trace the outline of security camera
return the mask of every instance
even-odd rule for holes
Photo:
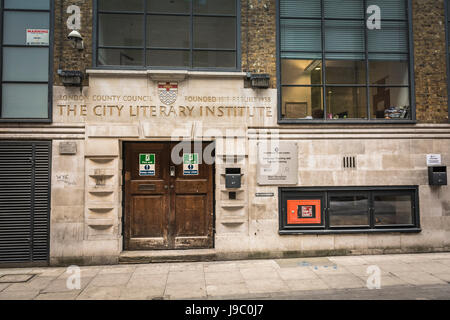
[[[84,45],[83,40],[81,35],[78,31],[74,30],[70,32],[68,36],[68,39],[72,41],[72,43],[73,47],[79,49],[77,50],[82,50],[84,49]]]

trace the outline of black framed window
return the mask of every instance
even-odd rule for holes
[[[196,69],[217,69],[236,70],[238,65],[238,39],[239,19],[238,0],[135,0],[130,1],[110,0],[97,0],[97,37],[96,66],[101,67],[115,67],[140,68],[149,67],[153,68]]]
[[[415,119],[413,87],[412,45],[411,36],[411,0],[278,0],[278,63],[279,123],[357,121],[406,121]],[[378,7],[381,19],[372,20],[376,11],[367,10],[373,5]],[[380,21],[380,28],[376,28],[369,23]]]
[[[1,98],[0,121],[42,121],[49,122],[51,117],[51,74],[52,54],[50,49],[52,41],[52,16],[53,0],[2,0],[0,14],[2,27],[1,40],[1,69],[2,81],[0,91]]]
[[[279,195],[279,230],[280,234],[301,233],[340,233],[363,232],[420,232],[418,197],[418,187],[401,186],[400,187],[368,187],[292,188],[279,188]]]

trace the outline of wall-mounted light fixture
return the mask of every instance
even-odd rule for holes
[[[73,47],[79,50],[83,50],[84,49],[84,45],[83,40],[81,35],[78,31],[74,30],[70,32],[68,36],[68,39],[72,41],[72,43]]]
[[[269,88],[270,84],[270,75],[268,74],[259,74],[247,73],[247,77],[251,82],[251,86],[254,88]]]
[[[83,78],[83,74],[81,71],[67,70],[58,70],[58,75],[62,78],[62,82],[64,86],[81,86],[82,84]]]

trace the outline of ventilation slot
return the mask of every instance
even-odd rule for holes
[[[346,169],[356,169],[356,157],[354,156],[344,156],[343,159],[343,168]]]

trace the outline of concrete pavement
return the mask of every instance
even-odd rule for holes
[[[65,267],[0,269],[0,300],[17,299],[34,299],[38,300],[51,299],[79,300],[122,299],[128,300],[145,299],[285,299],[291,298],[306,299],[313,297],[330,299],[331,293],[346,292],[354,292],[363,299],[384,299],[380,292],[387,292],[389,297],[395,299],[395,291],[399,292],[399,299],[414,299],[414,292],[418,292],[418,299],[424,287],[428,293],[438,290],[440,294],[434,296],[443,299],[450,299],[450,253],[427,253],[423,254],[382,255],[283,259],[225,261],[182,263],[161,263],[132,265],[92,266],[80,267],[81,276],[79,288],[71,288],[69,284],[76,284],[76,273],[69,273]],[[371,286],[381,285],[381,290],[371,290],[367,288],[368,279]],[[402,298],[400,294],[405,288],[410,294]]]

